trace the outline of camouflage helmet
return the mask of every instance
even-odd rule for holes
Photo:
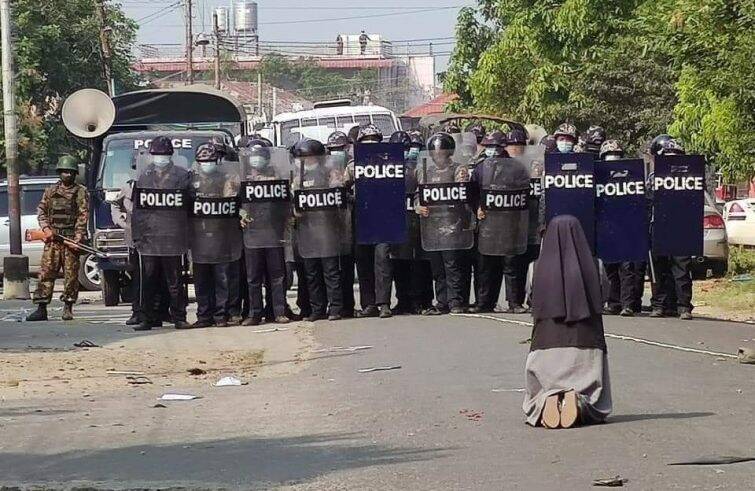
[[[577,131],[575,126],[569,123],[562,123],[555,132],[553,136],[556,137],[563,136],[570,137],[575,143],[578,140]]]
[[[172,156],[174,153],[174,149],[171,141],[168,137],[164,136],[158,136],[151,141],[149,147],[149,153],[152,155],[165,155]]]
[[[605,142],[607,137],[605,129],[600,126],[594,125],[589,127],[586,133],[586,144],[591,145],[600,146]]]
[[[603,142],[600,148],[599,157],[602,161],[606,155],[611,154],[617,154],[621,156],[624,156],[624,151],[619,142],[616,140],[611,139]]]
[[[344,132],[340,131],[335,131],[329,135],[325,146],[329,149],[336,148],[345,147],[351,144],[349,137]]]
[[[195,153],[195,158],[196,162],[216,162],[220,159],[220,155],[216,146],[214,143],[205,143],[198,147]]]
[[[70,171],[78,173],[78,162],[74,156],[68,155],[62,155],[58,160],[56,167],[56,172],[65,171]]]
[[[376,126],[372,124],[368,124],[360,128],[357,138],[357,142],[362,142],[369,139],[370,140],[378,142],[382,142],[383,138],[383,134]]]

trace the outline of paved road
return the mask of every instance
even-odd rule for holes
[[[81,483],[106,488],[137,487],[358,489],[587,489],[593,479],[622,475],[630,489],[752,489],[755,462],[707,466],[667,466],[671,462],[719,455],[755,456],[755,366],[740,365],[726,357],[682,351],[614,338],[608,340],[615,413],[608,424],[572,430],[548,431],[523,425],[521,388],[529,317],[509,316],[518,323],[446,316],[437,318],[399,317],[393,319],[306,324],[298,329],[313,333],[317,348],[366,345],[373,348],[354,352],[313,353],[297,360],[295,373],[259,378],[247,386],[223,389],[197,385],[193,391],[204,398],[157,409],[152,407],[162,388],[142,388],[132,392],[112,393],[82,403],[79,394],[1,403],[0,408],[0,484]],[[737,346],[755,343],[755,327],[743,324],[701,320],[686,323],[676,320],[626,319],[606,318],[606,330],[617,335],[725,354],[735,353]],[[55,323],[33,328],[36,337],[30,341],[28,324],[0,322],[0,345],[15,351],[26,346],[62,346],[81,336],[103,343],[135,336],[116,324],[77,324],[74,328]],[[362,374],[357,369],[400,364],[397,370]],[[85,306],[86,314],[96,317],[99,307]]]

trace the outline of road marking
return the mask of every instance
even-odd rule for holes
[[[733,354],[704,350],[682,346],[629,336],[605,332],[604,334],[606,338],[635,342],[642,344],[685,352],[728,358],[733,359],[738,359],[737,355]],[[489,315],[473,314],[450,314],[453,316],[475,318],[495,321],[497,322],[514,324],[529,327],[534,327],[533,323],[529,322],[497,317]]]

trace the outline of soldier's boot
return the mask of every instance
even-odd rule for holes
[[[37,304],[37,309],[26,318],[26,321],[30,322],[39,321],[44,321],[48,320],[47,305],[43,303]]]
[[[67,321],[73,320],[73,310],[72,312],[73,303],[71,302],[66,302],[64,306],[62,317],[62,320]]]

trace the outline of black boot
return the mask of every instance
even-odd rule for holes
[[[32,322],[37,321],[44,321],[48,320],[47,307],[46,303],[41,303],[37,305],[37,309],[26,318],[26,321]]]
[[[64,306],[62,317],[63,322],[64,321],[69,321],[74,319],[72,310],[73,304],[72,302],[66,302]]]

